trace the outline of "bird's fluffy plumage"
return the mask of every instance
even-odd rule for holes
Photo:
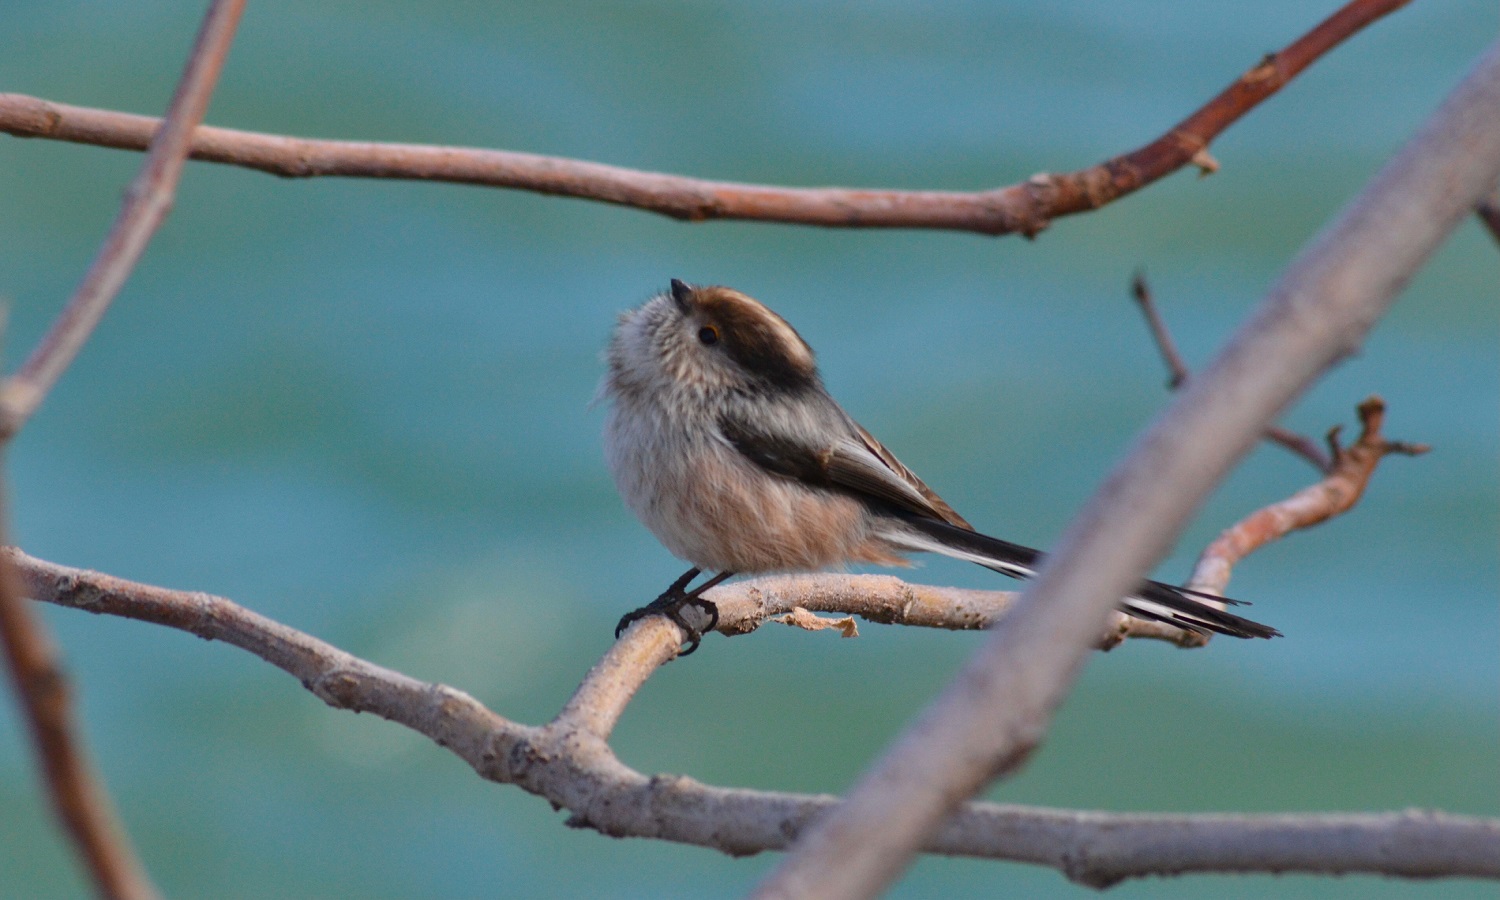
[[[1030,577],[1041,553],[980,534],[838,405],[823,387],[812,350],[789,323],[756,300],[726,287],[693,287],[674,280],[671,290],[622,315],[608,352],[609,370],[600,392],[613,402],[606,428],[606,453],[613,476],[628,505],[672,553],[707,571],[747,573],[812,570],[856,562],[902,565],[907,552],[933,552],[972,561],[1014,577]],[[1244,637],[1271,637],[1276,630],[1223,611],[1216,602],[1231,602],[1148,581],[1121,605],[1133,614],[1189,628]]]

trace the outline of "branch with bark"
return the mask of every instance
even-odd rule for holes
[[[659,616],[638,621],[592,669],[559,714],[544,726],[512,722],[452,687],[420,681],[362,659],[218,596],[157,587],[49,563],[9,548],[1,552],[22,576],[28,595],[58,605],[159,624],[245,649],[290,674],[333,708],[371,713],[410,728],[457,755],[487,780],[519,787],[569,811],[568,824],[619,837],[648,837],[698,845],[736,856],[785,849],[839,801],[834,797],[716,787],[679,775],[647,775],[623,765],[606,741],[627,705],[652,672],[674,656],[683,640],[677,627]],[[1024,862],[1054,868],[1077,882],[1101,887],[1134,877],[1193,872],[1364,872],[1411,878],[1460,877],[1500,878],[1500,821],[1421,811],[1379,814],[1234,816],[1089,812],[972,802],[963,806],[925,846],[926,852]],[[816,609],[932,627],[965,628],[1004,614],[1012,595],[910,585],[891,578],[853,580],[837,575],[758,580],[714,591],[726,633],[743,634],[782,610]]]
[[[241,166],[291,178],[331,176],[428,180],[524,190],[627,206],[684,220],[741,219],[830,227],[951,229],[993,235],[1019,233],[1032,237],[1060,217],[1097,209],[1193,163],[1206,173],[1219,168],[1207,151],[1214,138],[1332,49],[1373,22],[1406,5],[1410,0],[1352,0],[1295,42],[1266,57],[1202,107],[1149,144],[1086,169],[1064,174],[1038,174],[1017,185],[977,192],[785,187],[714,181],[528,153],[456,147],[308,139],[204,126],[195,133],[191,154],[195,159]],[[0,94],[0,130],[16,135],[135,150],[144,148],[160,122],[149,117],[73,106],[16,94]]]
[[[16,699],[30,732],[31,742],[51,805],[101,897],[150,899],[158,896],[119,821],[104,784],[89,759],[74,712],[73,698],[60,651],[37,611],[29,606],[10,567],[0,560],[0,642]]]
[[[130,185],[116,219],[82,281],[47,334],[16,374],[6,380],[0,392],[0,447],[4,447],[27,422],[88,339],[171,208],[195,129],[202,121],[243,12],[244,0],[214,0],[206,14],[164,119],[149,142],[141,169]],[[0,560],[0,635],[18,702],[27,721],[51,802],[100,896],[122,900],[150,900],[158,895],[116,814],[104,784],[90,764],[74,717],[62,655],[43,624],[15,590],[13,573]]]
[[[555,719],[539,727],[509,721],[452,687],[422,682],[364,660],[218,596],[156,587],[35,559],[14,548],[0,554],[22,576],[29,596],[58,605],[158,624],[245,649],[297,678],[304,687],[335,708],[375,714],[412,729],[459,756],[489,781],[517,785],[572,813],[568,824],[619,837],[649,837],[700,845],[736,856],[788,848],[837,798],[709,786],[685,776],[646,775],[624,766],[606,743],[630,701],[654,672],[677,654],[685,635],[661,616],[639,620],[593,667]],[[1128,878],[1186,872],[1368,872],[1407,877],[1500,877],[1500,822],[1424,811],[1370,815],[1241,816],[1101,813],[971,802],[959,809],[923,847],[927,852],[1027,862],[1051,867],[1084,884],[1102,887]],[[709,594],[720,610],[719,632],[729,636],[750,634],[771,620],[817,629],[818,612],[846,614],[879,623],[960,630],[993,627],[1011,613],[1017,594],[911,584],[890,576],[817,575],[761,578],[716,588]],[[1272,523],[1256,545],[1218,540],[1204,554],[1227,583],[1228,570],[1278,527],[1282,535],[1345,512],[1356,503],[1382,455],[1407,447],[1381,438],[1378,403],[1364,403],[1365,435],[1339,457],[1347,463],[1318,483],[1245,519]],[[1187,647],[1205,644],[1203,636],[1115,612],[1094,645],[1106,650],[1129,637],[1165,640]],[[1287,505],[1303,510],[1298,517],[1271,514]]]
[[[1422,455],[1430,450],[1429,445],[1387,440],[1381,433],[1385,412],[1385,402],[1378,396],[1370,396],[1356,409],[1363,429],[1355,444],[1345,448],[1339,442],[1340,426],[1334,427],[1326,434],[1332,460],[1324,479],[1283,501],[1263,508],[1221,533],[1205,550],[1196,565],[1188,586],[1206,592],[1221,593],[1226,589],[1232,567],[1251,552],[1293,531],[1312,527],[1351,509],[1361,497],[1378,463],[1387,455]]]
[[[717,631],[730,637],[750,633],[769,621],[814,630],[830,627],[814,613],[840,613],[876,623],[957,630],[989,629],[1002,619],[1020,596],[1017,592],[961,589],[909,583],[893,576],[828,574],[813,576],[772,576],[719,586],[709,593],[721,613]],[[1129,638],[1158,640],[1182,646],[1200,646],[1203,636],[1162,622],[1142,620],[1116,610],[1096,642],[1097,649],[1109,650]],[[857,636],[857,629],[840,625],[846,636]]]
[[[137,263],[156,230],[169,214],[195,131],[204,116],[243,11],[244,0],[215,0],[208,10],[164,120],[155,120],[140,147],[149,151],[137,175],[127,189],[119,213],[80,284],[47,334],[15,375],[8,378],[0,395],[0,441],[9,440],[28,420],[85,343]]]

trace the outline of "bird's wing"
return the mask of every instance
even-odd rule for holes
[[[863,427],[851,421],[858,438],[858,443],[847,440],[836,446],[831,466],[847,467],[850,472],[872,468],[869,461],[872,456],[886,473],[879,476],[887,483],[893,479],[900,484],[904,492],[915,492],[922,500],[919,508],[904,506],[908,511],[930,516],[971,531],[972,526]],[[851,481],[850,487],[860,487]],[[876,491],[866,488],[871,493],[880,494]]]
[[[749,422],[780,422],[772,417],[723,417],[719,426],[726,440],[748,459],[771,473],[810,485],[881,502],[893,508],[892,522],[899,524],[883,536],[897,545],[911,551],[934,552],[978,563],[1015,578],[1030,578],[1043,558],[1039,551],[979,534],[871,435],[834,407],[839,417],[836,424],[831,418],[822,422],[823,427],[799,429],[786,424],[754,427]],[[1200,598],[1232,604],[1236,601],[1147,580],[1121,604],[1131,614],[1202,632],[1211,631],[1242,638],[1278,636],[1277,630],[1226,612]],[[822,440],[815,447],[805,435],[838,434],[831,445]]]
[[[721,431],[731,444],[749,459],[772,473],[820,487],[831,488],[882,501],[910,514],[936,519],[970,531],[972,527],[944,501],[861,426],[844,416],[840,409],[840,435],[831,445],[815,446],[799,436],[789,432],[778,433],[752,426],[746,417],[725,416],[720,422]]]

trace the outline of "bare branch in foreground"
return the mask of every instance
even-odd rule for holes
[[[1169,373],[1167,385],[1171,390],[1176,390],[1189,378],[1190,371],[1179,351],[1160,313],[1143,272],[1138,271],[1132,280],[1132,295],[1137,302]],[[1264,438],[1280,445],[1306,460],[1321,472],[1329,472],[1333,460],[1311,438],[1272,423],[1265,431]]]
[[[195,159],[238,165],[288,177],[335,176],[432,180],[518,189],[629,206],[685,220],[744,219],[822,226],[956,229],[995,235],[1040,233],[1054,218],[1096,209],[1192,163],[1211,170],[1207,147],[1214,138],[1335,46],[1410,0],[1353,0],[1301,38],[1256,65],[1205,105],[1152,143],[1084,170],[1063,174],[1040,174],[1016,185],[982,192],[912,191],[826,188],[802,189],[706,180],[526,153],[465,148],[305,139],[203,126],[195,136],[192,154]],[[140,150],[156,125],[149,117],[65,105],[20,95],[0,94],[0,129],[20,137],[37,137]]]
[[[1354,352],[1414,272],[1500,178],[1500,48],[1493,43],[1423,128],[1294,263],[1207,370],[1195,377],[1139,439],[1077,517],[1017,605],[954,680],[865,773],[843,801],[812,827],[756,892],[761,897],[865,898],[874,895],[895,880],[958,805],[990,782],[1016,769],[1039,744],[1059,703],[1067,694],[1108,611],[1170,547],[1201,500],[1247,452],[1280,411],[1334,363]]]
[[[1377,396],[1371,396],[1357,407],[1363,430],[1355,444],[1343,449],[1338,442],[1339,426],[1330,430],[1328,440],[1333,453],[1333,463],[1324,479],[1287,499],[1263,508],[1223,532],[1200,556],[1189,584],[1193,589],[1221,594],[1228,585],[1231,568],[1248,553],[1293,531],[1308,528],[1348,511],[1359,501],[1381,458],[1389,454],[1419,455],[1430,451],[1427,445],[1388,441],[1381,433],[1385,410],[1384,402]]]
[[[103,244],[73,296],[39,346],[0,391],[0,443],[12,437],[33,414],[55,382],[69,366],[125,282],[151,238],[172,207],[177,185],[197,127],[204,115],[243,11],[244,0],[214,0],[206,15],[164,120],[151,119],[149,127],[141,134],[143,147],[150,148],[137,176],[128,187],[122,206]]]
[[[556,719],[540,728],[511,722],[451,686],[425,683],[359,658],[217,596],[159,588],[45,562],[10,548],[3,551],[35,598],[64,606],[151,622],[238,646],[281,668],[334,708],[372,713],[415,730],[456,754],[488,780],[514,784],[572,812],[568,823],[618,837],[651,837],[704,846],[737,856],[787,848],[812,820],[838,803],[834,797],[713,787],[682,776],[647,776],[622,764],[605,743],[619,713],[647,675],[675,654],[682,641],[680,630],[659,616],[639,620],[611,648]],[[1083,884],[1103,886],[1134,877],[1195,872],[1249,872],[1372,873],[1411,878],[1458,877],[1500,878],[1500,821],[1421,811],[1378,814],[1229,816],[1084,812],[983,803],[965,804],[926,845],[928,852],[1023,862],[1050,867]],[[721,591],[715,601],[735,615],[747,615],[762,602]],[[970,621],[973,612],[956,610],[948,621]],[[788,586],[772,582],[764,591],[780,595]]]

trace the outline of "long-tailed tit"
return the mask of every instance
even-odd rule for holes
[[[606,454],[615,482],[627,504],[669,551],[694,566],[654,602],[621,618],[616,635],[639,617],[663,613],[685,629],[689,654],[717,623],[717,610],[701,593],[734,574],[813,570],[855,562],[905,565],[904,554],[925,551],[967,560],[1020,579],[1033,575],[1041,553],[979,533],[839,406],[823,387],[811,348],[785,320],[751,297],[722,286],[695,287],[674,279],[669,290],[621,316],[608,351],[609,370],[600,392],[613,402],[606,426]],[[1148,580],[1120,604],[1125,612],[1199,632],[1215,632],[1241,638],[1278,636],[1277,630],[1223,611],[1218,605],[1232,601]],[[707,613],[706,627],[683,618],[688,605]],[[693,591],[686,588],[703,570],[717,574]]]

